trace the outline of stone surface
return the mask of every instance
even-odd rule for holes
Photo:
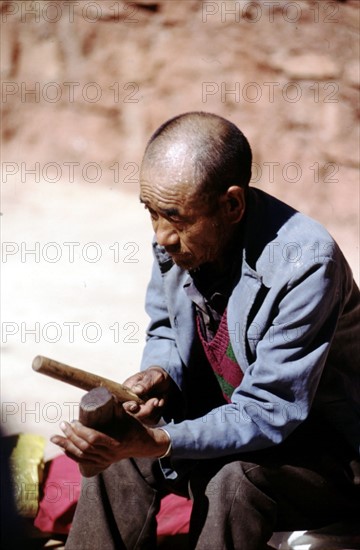
[[[344,70],[344,75],[343,73],[344,80],[352,86],[359,88],[360,84],[360,65],[359,60],[351,60],[345,65]]]
[[[280,58],[275,61],[275,67],[285,72],[290,79],[299,80],[320,80],[335,79],[339,77],[340,72],[340,68],[334,60],[327,56],[314,54],[305,54],[301,55],[295,55],[283,58]]]

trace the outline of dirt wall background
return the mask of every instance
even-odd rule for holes
[[[34,355],[43,354],[121,380],[138,368],[147,320],[142,307],[150,266],[150,225],[138,202],[138,168],[144,146],[151,133],[165,120],[187,110],[208,110],[224,116],[236,123],[250,139],[254,154],[253,184],[271,193],[322,222],[337,239],[359,280],[359,64],[359,3],[355,0],[342,2],[309,0],[231,1],[170,0],[129,2],[128,1],[5,1],[1,3],[2,140],[1,144],[3,248],[2,253],[3,350],[2,373],[3,429],[7,432],[30,430],[49,435],[61,419],[71,419],[82,392],[38,376],[29,369]]]

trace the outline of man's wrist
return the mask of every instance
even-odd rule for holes
[[[163,451],[160,456],[156,457],[160,459],[166,458],[171,455],[172,447],[172,443],[170,435],[166,429],[161,427],[154,429],[155,433],[156,431],[156,436],[159,441],[159,448],[161,444],[162,450]]]

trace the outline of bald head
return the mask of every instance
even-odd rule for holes
[[[145,151],[142,166],[142,172],[155,169],[171,175],[173,184],[187,184],[192,188],[194,193],[199,194],[210,202],[225,192],[231,185],[247,188],[251,175],[251,164],[252,158],[251,151],[248,141],[239,129],[231,122],[219,116],[203,112],[189,112],[171,119],[163,124],[151,137]]]

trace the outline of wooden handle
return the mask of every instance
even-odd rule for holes
[[[104,387],[121,403],[128,401],[134,401],[140,404],[144,402],[137,395],[121,384],[94,374],[67,365],[43,356],[36,356],[33,361],[32,366],[33,370],[49,376],[56,379],[75,386],[84,390],[89,391],[97,387]]]

